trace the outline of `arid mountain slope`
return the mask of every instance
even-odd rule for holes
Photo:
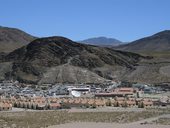
[[[122,42],[118,40],[113,38],[101,37],[94,37],[96,38],[91,38],[80,41],[79,42],[81,43],[93,45],[100,46],[104,46],[108,47],[117,46],[121,44],[122,44]]]
[[[21,81],[28,82],[36,83],[65,82],[79,82],[77,83],[86,82],[102,82],[106,79],[111,79],[121,77],[127,71],[131,70],[135,70],[135,67],[140,60],[144,59],[144,57],[137,54],[132,53],[113,50],[109,48],[105,48],[94,46],[77,43],[63,37],[50,37],[44,38],[37,39],[27,45],[12,52],[6,55],[1,58],[1,63],[12,63],[12,69],[9,71],[4,73],[6,78],[12,77]]]
[[[29,43],[35,39],[36,38],[18,29],[5,27],[0,27],[0,52],[10,52],[25,45]]]
[[[170,49],[170,30],[167,30],[160,32],[151,36],[140,39],[132,42],[128,44],[121,45],[117,47],[114,47],[114,49],[126,51],[135,52],[156,52],[169,51]]]

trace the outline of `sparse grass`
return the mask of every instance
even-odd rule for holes
[[[165,114],[170,114],[170,108],[168,107],[169,108],[165,107],[166,108],[146,108],[148,112],[149,111],[152,112],[150,111],[159,112]]]
[[[37,111],[35,112],[6,112],[0,113],[0,128],[14,128],[15,125],[16,127],[17,128],[36,128],[47,127],[52,125],[56,125],[65,123],[74,122],[108,122],[125,123],[132,122],[152,117],[157,116],[164,113],[157,111],[153,111],[133,112],[82,112],[78,112],[72,113],[65,111]]]
[[[157,120],[153,121],[153,123],[164,125],[170,125],[170,118],[160,118]]]
[[[70,119],[74,122],[108,122],[113,123],[111,122],[122,123],[127,123],[137,121],[143,119],[144,119],[152,117],[157,116],[161,113],[155,112],[91,112],[83,113],[83,115],[80,111],[80,113],[71,113],[70,116],[71,118]]]
[[[142,51],[144,52],[139,52],[139,54],[146,56],[160,57],[158,58],[162,57],[161,58],[163,57],[164,58],[170,58],[170,51],[162,51],[158,52],[154,51],[155,52],[151,51],[150,52],[148,51]]]
[[[67,112],[65,111],[59,111],[61,112],[55,111],[51,112],[44,111],[40,112],[20,112],[10,113],[6,113],[0,114],[0,120],[1,120],[0,124],[0,128],[4,128],[5,123],[7,126],[12,128],[12,125],[15,124],[17,128],[23,127],[21,128],[26,128],[30,127],[31,128],[35,128],[46,127],[50,125],[54,125],[58,124],[65,123],[66,119],[65,119],[67,116]]]

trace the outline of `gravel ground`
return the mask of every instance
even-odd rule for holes
[[[121,124],[115,123],[103,123],[87,122],[75,122],[63,124],[54,126],[50,126],[49,128],[170,128],[170,125],[162,125],[152,124],[154,123],[150,124],[148,123],[152,123],[151,122],[162,117],[170,118],[170,114],[164,114],[166,115],[161,115],[156,117],[148,118],[150,119],[145,119],[143,120],[130,123]]]
[[[123,124],[107,123],[100,123],[84,122],[78,122],[76,123],[69,123],[60,125],[52,126],[48,127],[51,128],[169,128],[170,126],[168,125],[152,125],[146,124],[148,125],[133,124]]]

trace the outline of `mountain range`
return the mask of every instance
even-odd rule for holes
[[[78,43],[66,38],[62,37],[48,37],[46,38],[40,38],[33,41],[27,45],[20,48],[6,55],[1,58],[1,64],[3,68],[0,69],[4,74],[2,76],[7,78],[12,76],[13,78],[23,82],[38,83],[48,83],[52,82],[53,83],[57,82],[80,83],[84,82],[88,83],[97,82],[102,82],[107,79],[113,79],[117,69],[124,70],[134,70],[134,66],[141,60],[145,58],[137,54],[127,52],[117,51],[110,48],[106,48],[89,45],[83,44]]]
[[[117,46],[121,44],[122,44],[122,42],[118,40],[113,38],[101,37],[94,37],[96,38],[91,38],[80,41],[77,41],[81,43],[94,45],[99,46],[103,46],[108,47]]]
[[[151,51],[152,52],[169,51],[170,49],[170,30],[166,30],[161,32],[160,32],[148,37],[143,38],[132,42],[127,44],[120,45],[116,47],[114,47],[114,49],[123,50],[123,51],[140,52],[147,52]]]
[[[169,31],[165,31],[155,34],[152,36],[137,40],[131,43],[115,47],[101,47],[89,44],[78,43],[67,38],[58,36],[42,38],[37,38],[17,29],[7,28],[1,27],[0,29],[4,29],[7,34],[3,34],[4,32],[1,32],[0,41],[1,39],[0,47],[5,44],[1,42],[7,42],[6,47],[1,48],[0,59],[0,80],[9,79],[13,78],[22,82],[39,84],[44,83],[57,83],[55,82],[64,83],[101,83],[106,80],[124,80],[132,82],[157,83],[164,82],[170,82],[170,54],[165,54],[168,56],[145,56],[138,54],[139,53],[148,51],[155,52],[168,53],[169,45]],[[131,53],[136,51],[137,53]],[[119,51],[124,50],[126,51]]]
[[[4,27],[0,26],[0,52],[10,52],[27,44],[34,40],[37,37],[32,36],[29,34],[25,33],[25,32],[15,28]]]

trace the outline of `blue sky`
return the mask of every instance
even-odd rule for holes
[[[0,0],[0,25],[3,26],[13,27],[21,29],[31,34],[39,37],[50,36],[58,35],[67,37],[73,40],[80,40],[92,37],[102,36],[111,37],[127,42],[135,40],[143,37],[148,36],[163,30],[170,30],[170,0]]]

